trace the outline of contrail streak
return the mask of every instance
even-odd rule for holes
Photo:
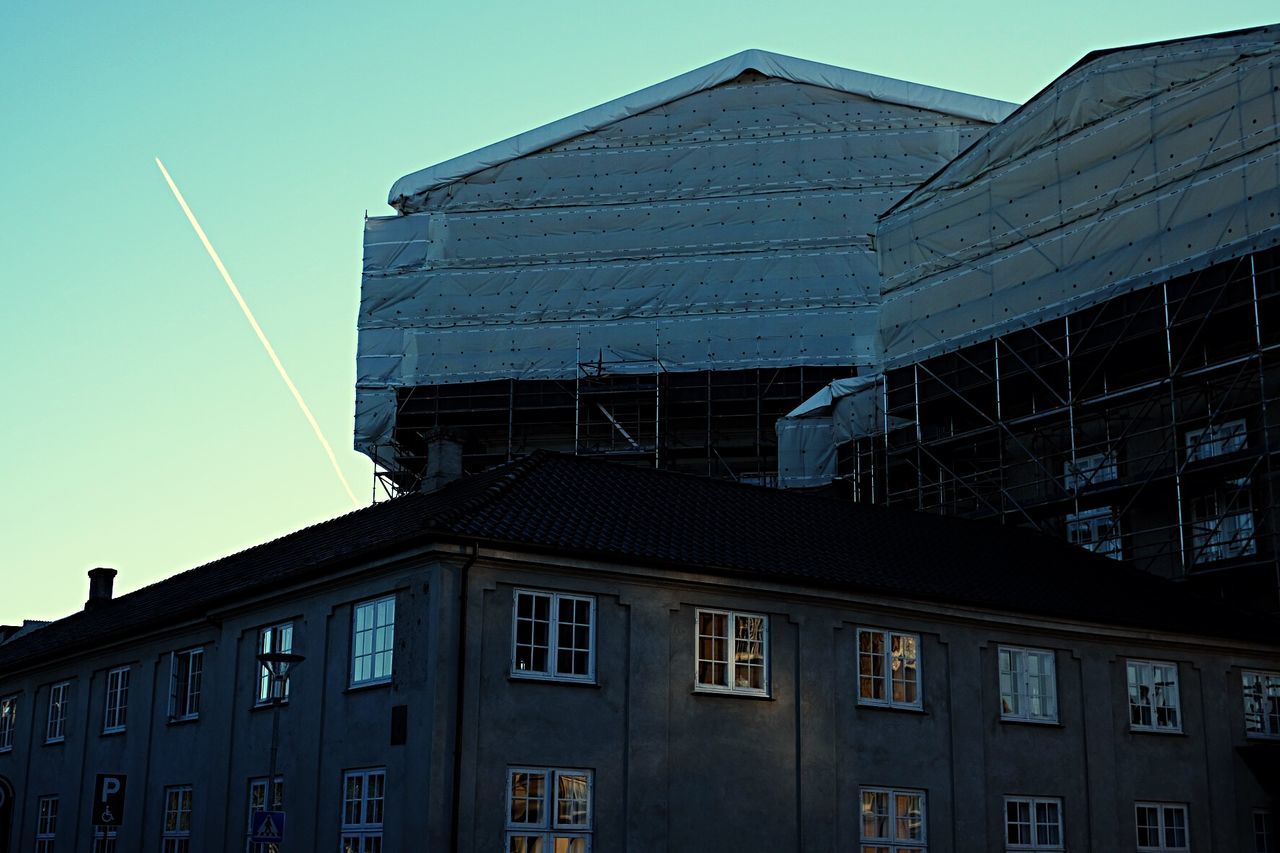
[[[314,432],[330,461],[343,487],[353,504],[358,507],[362,505],[356,497],[339,465],[335,455],[320,426],[282,363],[207,236],[162,162],[157,156],[155,161],[169,187],[173,193],[187,218],[274,365]]]

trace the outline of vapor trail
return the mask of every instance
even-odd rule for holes
[[[340,467],[333,451],[312,413],[241,294],[225,266],[161,160],[157,157],[155,161],[168,185],[200,240],[277,370],[314,432],[330,461],[344,489],[355,507],[361,506]]]

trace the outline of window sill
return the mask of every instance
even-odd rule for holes
[[[343,690],[343,694],[353,694],[373,690],[393,688],[394,684],[394,680],[389,678],[381,680],[364,682],[350,685]],[[269,706],[260,706],[263,707],[271,707]]]
[[[1141,735],[1172,736],[1183,737],[1187,737],[1187,733],[1181,729],[1173,729],[1142,727],[1136,727],[1131,725],[1129,729],[1130,734]]]
[[[103,730],[100,734],[101,737],[112,737],[121,736],[126,733],[126,728],[122,727],[120,728],[109,729]]]
[[[169,718],[166,722],[166,726],[175,727],[193,724],[199,722],[199,718],[198,714],[193,716]]]
[[[45,746],[60,746],[65,744],[65,736],[60,738],[52,739],[48,739],[42,743]]]
[[[278,706],[274,703],[267,702],[263,703],[256,703],[249,708],[251,713],[266,711]],[[289,707],[289,702],[287,699],[279,703],[279,707]]]
[[[1063,729],[1065,726],[1060,720],[1054,719],[1042,719],[1011,717],[1006,717],[1002,716],[999,721],[1003,724],[1020,725],[1038,727]]]
[[[1250,741],[1269,743],[1280,743],[1280,733],[1270,734],[1271,733],[1246,732],[1246,739]]]
[[[732,698],[775,701],[773,696],[767,692],[728,689],[702,686],[695,685],[691,691],[693,695],[730,697]]]
[[[879,712],[886,712],[905,713],[923,716],[929,716],[928,712],[921,706],[883,704],[867,702],[859,700],[856,707],[861,710],[869,710]]]
[[[522,674],[515,672],[508,672],[507,676],[508,682],[519,683],[534,683],[551,684],[595,688],[601,688],[602,684],[596,679],[571,678],[533,674]]]

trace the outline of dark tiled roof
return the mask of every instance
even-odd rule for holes
[[[0,670],[192,618],[256,592],[318,576],[331,569],[433,537],[458,538],[571,555],[841,589],[1127,627],[1279,643],[1275,624],[1196,596],[1186,588],[1034,532],[666,472],[540,452],[491,471],[466,478],[431,494],[406,496],[346,515],[183,573],[89,611],[75,614],[0,647]]]

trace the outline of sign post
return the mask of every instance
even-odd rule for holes
[[[125,792],[127,776],[123,774],[97,774],[91,821],[93,825],[107,827],[119,827],[123,821]]]

